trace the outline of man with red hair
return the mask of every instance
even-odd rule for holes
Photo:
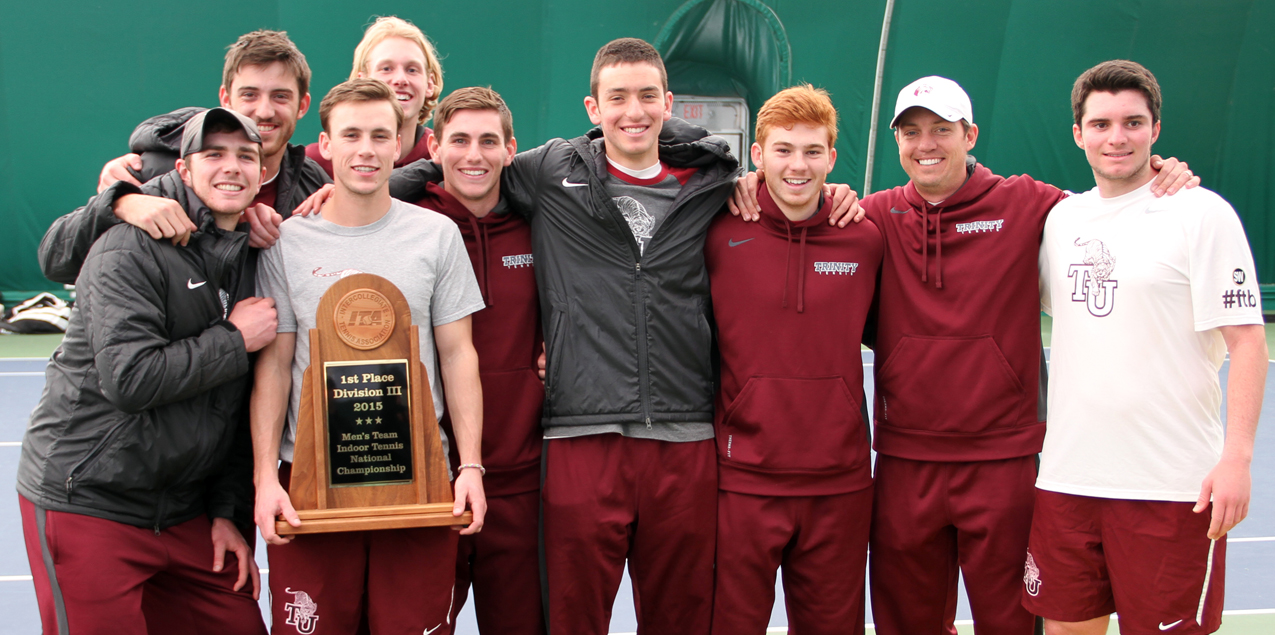
[[[705,247],[721,360],[721,379],[716,397],[715,420],[719,467],[717,565],[713,634],[765,633],[771,611],[776,569],[782,566],[790,627],[801,633],[864,633],[865,570],[872,503],[870,444],[862,391],[863,369],[859,345],[874,293],[885,242],[877,226],[870,220],[841,229],[828,225],[832,205],[820,192],[836,160],[837,113],[826,91],[803,84],[777,93],[759,111],[751,159],[766,174],[757,194],[762,209],[759,223],[721,215],[710,228]],[[820,328],[831,321],[842,325],[836,329]]]

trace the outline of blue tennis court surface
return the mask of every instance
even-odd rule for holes
[[[1271,416],[1275,395],[1268,384],[1252,467],[1253,493],[1249,517],[1229,535],[1225,608],[1227,613],[1221,633],[1275,633],[1275,495],[1275,417]],[[19,445],[29,414],[40,398],[43,387],[44,359],[0,359],[0,402],[5,406],[0,413],[0,615],[8,616],[0,627],[0,633],[37,633],[41,629],[23,541],[15,485]],[[637,629],[627,575],[619,591],[611,624],[611,633],[633,633]],[[777,589],[777,598],[771,621],[772,631],[784,633],[786,622],[781,589]],[[472,609],[468,604],[457,622],[458,635],[477,635]],[[957,617],[958,624],[971,618],[963,589]],[[872,354],[864,351],[865,374],[870,383]],[[266,568],[264,545],[259,542],[257,552],[261,567]],[[872,393],[870,384],[864,387],[870,400]]]

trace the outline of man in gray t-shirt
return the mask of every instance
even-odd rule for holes
[[[428,367],[435,412],[449,411],[461,464],[454,482],[457,517],[470,505],[475,520],[461,534],[480,531],[485,513],[480,446],[482,411],[477,355],[472,343],[470,315],[484,306],[459,230],[446,217],[391,199],[386,184],[401,142],[396,134],[403,115],[392,91],[378,80],[355,79],[334,87],[321,104],[320,151],[333,163],[335,193],[318,215],[284,223],[278,244],[263,253],[258,274],[260,294],[274,298],[280,314],[277,340],[259,356],[252,399],[252,416],[257,494],[255,518],[269,549],[273,623],[294,626],[300,632],[354,632],[365,622],[374,635],[392,627],[395,632],[432,632],[449,621],[458,534],[445,527],[311,534],[282,538],[273,531],[277,516],[301,526],[287,494],[303,370],[310,364],[308,333],[314,327],[319,299],[342,276],[367,272],[387,278],[404,293],[419,331],[421,361]]]

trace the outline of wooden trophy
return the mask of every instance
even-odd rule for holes
[[[316,328],[310,330],[310,366],[304,371],[289,496],[303,524],[296,528],[279,518],[275,529],[280,535],[435,526],[469,525],[473,514],[467,510],[459,519],[452,514],[453,498],[426,369],[420,358],[419,333],[403,293],[385,277],[360,273],[340,279],[323,295],[317,310]]]

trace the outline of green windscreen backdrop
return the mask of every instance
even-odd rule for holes
[[[771,27],[757,7],[769,7],[788,41],[791,83],[809,82],[829,90],[842,115],[835,180],[862,187],[884,0],[740,0],[736,3],[669,0],[493,0],[483,3],[264,0],[197,3],[145,0],[122,3],[56,0],[36,3],[5,2],[0,8],[0,212],[8,223],[0,251],[0,290],[7,294],[52,288],[39,272],[35,252],[48,224],[92,196],[102,163],[125,152],[128,135],[140,119],[187,105],[215,106],[225,48],[241,33],[260,28],[285,29],[306,54],[314,73],[312,111],[300,122],[294,142],[309,143],[318,137],[317,103],[329,88],[348,77],[353,48],[375,15],[397,15],[419,24],[437,45],[445,71],[445,92],[468,85],[489,85],[504,95],[515,115],[516,134],[523,149],[552,137],[577,135],[591,127],[582,105],[593,55],[603,43],[630,35],[654,42],[684,4],[719,22],[722,60],[704,59],[704,38],[673,54],[695,66],[728,68],[754,109],[781,74],[781,45],[765,40]],[[1206,184],[1232,202],[1244,221],[1262,279],[1275,281],[1275,227],[1270,220],[1275,178],[1275,0],[1072,0],[1066,3],[1031,0],[896,1],[886,61],[879,124],[888,125],[899,89],[918,77],[935,74],[955,79],[969,91],[981,133],[973,155],[999,174],[1025,173],[1075,191],[1093,187],[1084,155],[1071,141],[1070,85],[1079,72],[1105,59],[1128,57],[1155,71],[1164,92],[1163,128],[1156,152],[1185,159]],[[872,189],[905,183],[890,132],[880,131]]]

